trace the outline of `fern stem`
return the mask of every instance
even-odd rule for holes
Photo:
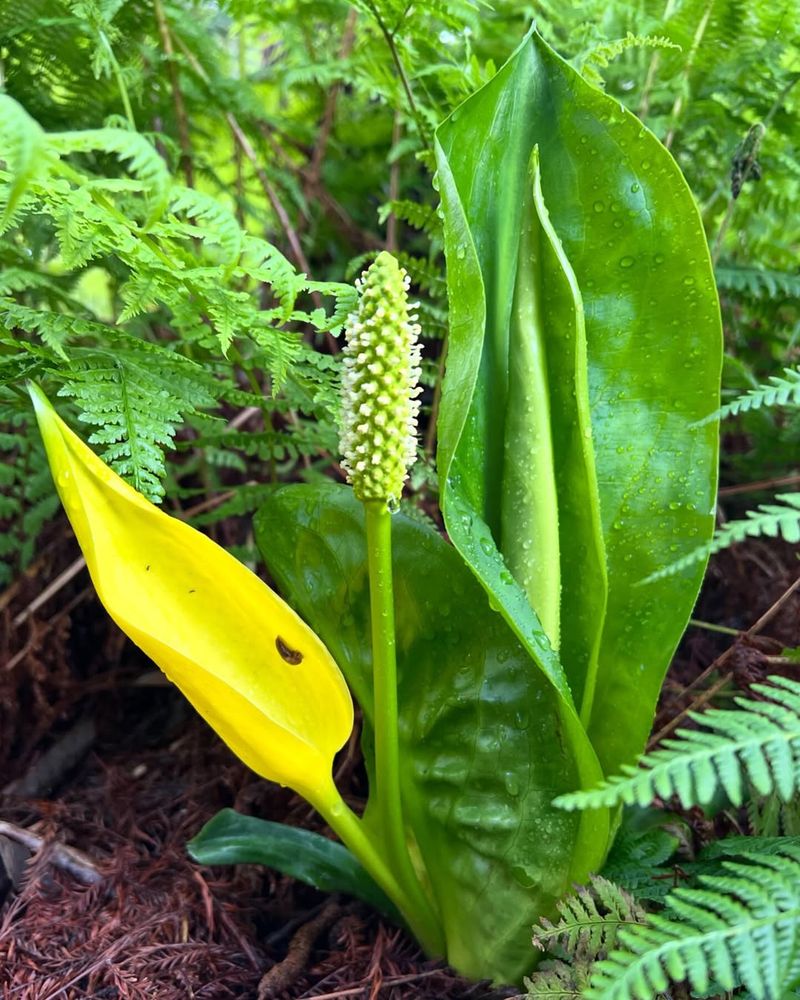
[[[719,498],[771,489],[788,485],[794,485],[800,483],[800,475],[796,474],[725,487],[721,487],[718,491]]]
[[[407,75],[398,51],[395,41],[395,34],[402,22],[402,18],[394,30],[390,31],[384,21],[375,3],[371,0],[367,0],[367,5],[372,13],[389,48],[391,56],[396,68],[421,140],[426,147],[430,145],[428,140],[427,131],[421,116]]]
[[[692,69],[715,4],[715,0],[709,0],[695,32],[687,59],[682,72],[683,81],[687,90]],[[664,145],[667,149],[671,148],[680,115],[683,109],[684,97],[683,93],[679,91],[674,103],[670,116],[669,127],[667,134],[664,140]]]
[[[192,149],[185,104],[174,56],[174,50],[166,14],[161,0],[154,0],[154,10],[161,40],[164,51],[173,99],[179,143],[181,150],[181,165],[188,187],[193,188],[194,184]]]
[[[100,41],[107,53],[113,69],[126,117],[132,130],[136,132],[137,128],[132,107],[126,85],[123,78],[121,68],[115,56],[109,40],[104,31],[99,30],[98,34]]]
[[[660,50],[656,50],[652,56],[648,68],[637,112],[638,117],[644,121],[649,111],[651,93],[660,64],[661,54]],[[666,6],[662,15],[662,22],[666,22],[674,11],[676,0],[667,0]]]
[[[426,455],[432,458],[436,447],[438,415],[441,402],[442,388],[447,352],[448,339],[442,342],[441,350],[436,369],[436,378],[426,434],[424,449]]]

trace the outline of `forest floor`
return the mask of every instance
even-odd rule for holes
[[[441,964],[426,960],[408,937],[357,903],[323,895],[261,866],[204,869],[189,860],[184,844],[223,806],[291,824],[321,826],[308,806],[290,793],[255,777],[238,761],[103,614],[83,569],[65,580],[77,554],[69,537],[58,531],[27,575],[0,596],[0,986],[4,1000],[166,1000],[244,998],[353,998],[357,1000],[475,1000],[513,996],[517,992],[466,983]],[[660,739],[716,694],[716,703],[772,673],[790,672],[772,662],[784,647],[800,645],[798,548],[775,542],[749,542],[714,558],[695,617],[738,632],[729,635],[690,626],[666,680],[653,732]],[[337,782],[355,806],[364,795],[364,781],[355,737],[337,761]],[[697,846],[737,827],[729,813],[711,822],[698,813],[690,817]]]

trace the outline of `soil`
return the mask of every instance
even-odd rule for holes
[[[184,845],[217,810],[226,806],[266,818],[322,830],[319,820],[300,798],[257,778],[239,762],[105,616],[82,569],[65,581],[61,576],[79,555],[64,526],[55,531],[31,571],[0,596],[0,979],[3,999],[40,1000],[91,998],[156,1000],[291,997],[424,1000],[497,998],[517,993],[463,981],[440,963],[428,962],[406,935],[350,899],[327,897],[259,865],[205,868],[190,861]],[[717,705],[771,673],[791,674],[796,668],[781,658],[783,647],[800,645],[800,589],[774,607],[798,577],[797,549],[778,542],[750,542],[714,559],[695,616],[741,633],[731,636],[691,626],[669,672],[653,733],[662,736],[713,695]],[[356,808],[365,791],[355,742],[342,754],[336,779]],[[699,815],[690,816],[697,840],[707,840],[737,827],[736,816],[709,822]],[[757,632],[746,632],[768,610]]]

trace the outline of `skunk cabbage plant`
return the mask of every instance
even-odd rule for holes
[[[32,390],[51,465],[99,594],[117,623],[160,665],[234,750],[260,774],[296,789],[318,809],[345,845],[227,811],[210,821],[189,846],[203,862],[257,861],[275,865],[324,889],[351,891],[404,922],[428,951],[473,977],[518,982],[531,965],[530,928],[569,887],[603,865],[617,816],[605,806],[577,816],[552,805],[556,796],[591,787],[642,752],[661,681],[696,596],[702,568],[642,583],[711,536],[718,428],[700,420],[717,408],[721,350],[718,304],[704,234],[690,192],[669,154],[630,112],[588,84],[533,31],[498,74],[440,125],[435,138],[450,296],[450,338],[438,429],[441,505],[449,542],[433,527],[391,512],[412,458],[417,411],[418,327],[406,299],[407,282],[393,258],[382,253],[359,285],[359,310],[348,320],[344,377],[343,464],[353,485],[292,485],[276,490],[256,518],[257,541],[285,602],[201,534],[158,511],[109,471],[63,424],[37,389]],[[371,793],[362,817],[350,812],[333,785],[331,761],[352,730],[352,694],[364,712],[362,743]]]

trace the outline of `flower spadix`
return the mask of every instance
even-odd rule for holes
[[[100,599],[115,622],[171,679],[234,752],[258,774],[293,788],[317,806],[338,798],[330,776],[333,757],[349,736],[353,721],[352,700],[342,675],[325,646],[288,605],[236,559],[200,532],[159,510],[114,473],[59,418],[40,389],[30,389],[53,475]]]
[[[340,444],[343,467],[358,499],[364,501],[387,501],[399,499],[408,470],[415,459],[420,368],[419,327],[409,309],[408,297],[409,277],[391,254],[382,251],[356,284],[360,294],[357,311],[350,315],[345,327],[344,372],[342,383],[342,414]]]

